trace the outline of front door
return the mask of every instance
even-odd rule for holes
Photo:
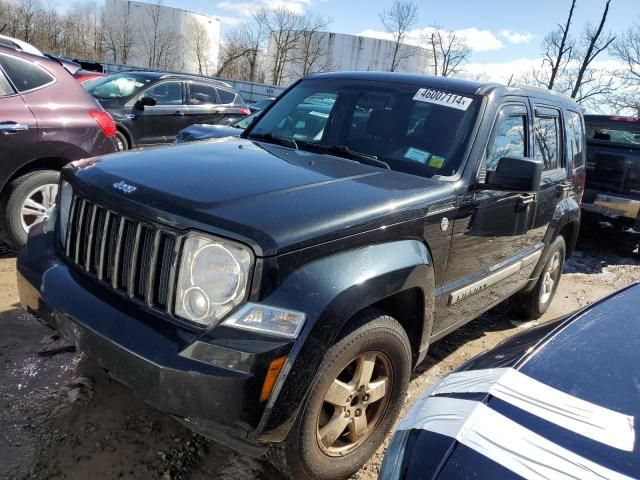
[[[499,191],[486,188],[483,183],[487,172],[495,170],[500,159],[504,157],[530,157],[532,153],[530,142],[531,134],[530,110],[526,102],[514,99],[502,106],[495,120],[476,182],[472,182],[458,210],[454,221],[451,247],[443,286],[438,293],[435,334],[446,331],[476,316],[479,312],[496,303],[523,284],[539,251],[538,240],[531,235],[530,229],[535,215],[536,199],[534,194],[514,191]]]
[[[136,145],[146,145],[168,143],[172,142],[179,131],[186,126],[185,119],[186,105],[182,82],[176,81],[166,81],[154,85],[141,94],[138,98],[151,97],[157,102],[154,106],[147,106],[141,111],[134,108],[131,113],[136,116],[131,122],[136,126],[134,134],[137,138]]]

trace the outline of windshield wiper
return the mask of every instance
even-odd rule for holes
[[[251,139],[262,140],[291,148],[298,149],[298,145],[296,141],[292,139],[284,137],[276,136],[270,133],[253,133],[247,138]]]
[[[386,162],[379,160],[377,156],[351,150],[348,146],[338,145],[326,145],[310,142],[305,142],[302,144],[306,147],[313,148],[348,159],[357,161],[361,163],[382,168],[389,169],[390,171],[390,166]]]

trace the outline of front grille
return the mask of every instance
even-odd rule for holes
[[[95,202],[75,195],[72,204],[65,253],[68,259],[77,267],[107,287],[156,309],[166,312],[170,310],[170,301],[172,297],[177,255],[176,247],[178,238],[174,233],[158,227],[140,222],[113,211]]]

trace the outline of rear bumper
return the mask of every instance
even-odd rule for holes
[[[281,341],[272,341],[226,327],[217,327],[206,333],[189,330],[131,304],[127,300],[102,289],[70,268],[51,248],[49,235],[33,236],[18,258],[18,285],[21,301],[25,308],[48,324],[104,368],[116,379],[131,388],[138,397],[155,408],[175,416],[198,432],[249,454],[258,455],[265,448],[260,445],[258,428],[264,411],[264,402],[259,401],[261,386],[270,361],[289,352],[291,345]],[[207,361],[189,358],[189,352],[204,352]]]
[[[637,225],[640,221],[640,195],[631,195],[619,193],[602,192],[586,189],[581,207],[586,212],[597,214],[616,219],[624,219]]]

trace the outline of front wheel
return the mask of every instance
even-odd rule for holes
[[[310,392],[289,435],[283,444],[274,447],[268,454],[273,463],[286,474],[297,479],[340,479],[347,478],[357,471],[376,451],[393,425],[401,409],[409,382],[411,359],[410,343],[403,328],[396,320],[371,308],[356,317],[334,346],[330,348],[312,384]]]
[[[520,319],[530,320],[539,318],[546,312],[552,301],[558,287],[563,270],[566,253],[566,246],[563,236],[558,236],[549,247],[549,253],[537,282],[533,289],[528,292],[520,292],[511,297],[510,301],[512,309]]]
[[[121,131],[117,131],[116,135],[116,139],[117,151],[124,151],[129,150],[130,146],[126,136]]]

